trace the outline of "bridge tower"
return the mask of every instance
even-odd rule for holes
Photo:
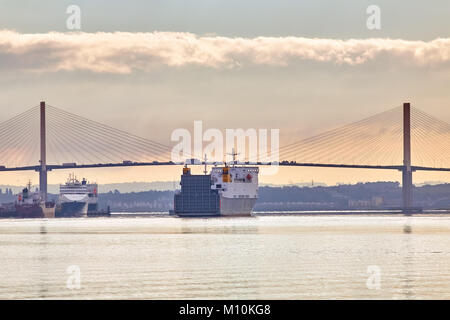
[[[47,177],[46,154],[46,109],[45,100],[40,103],[40,160],[39,183],[39,188],[44,201],[47,201]]]
[[[407,211],[412,208],[413,200],[413,187],[412,180],[411,157],[411,112],[410,103],[404,103],[403,106],[403,158],[402,181],[402,191],[403,207],[403,211]]]

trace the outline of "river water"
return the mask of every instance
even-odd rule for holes
[[[183,219],[154,215],[147,217],[132,217],[38,220],[0,220],[0,299],[244,299],[387,299],[450,298],[450,215],[420,216],[384,215],[322,215],[262,216],[247,218]]]

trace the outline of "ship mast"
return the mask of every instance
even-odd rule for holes
[[[232,153],[228,153],[228,155],[232,155],[233,159],[233,167],[235,167],[236,163],[236,155],[237,157],[238,153],[236,153],[234,148],[232,148]]]

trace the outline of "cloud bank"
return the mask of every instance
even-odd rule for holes
[[[168,32],[134,33],[124,32],[102,33],[67,33],[23,34],[3,29],[0,33],[0,69],[9,69],[40,72],[75,71],[88,71],[96,73],[128,74],[136,71],[149,72],[160,66],[176,67],[199,66],[218,69],[227,68],[238,68],[250,65],[287,66],[298,61],[326,62],[341,65],[360,65],[382,57],[392,58],[400,63],[418,66],[434,66],[450,62],[450,38],[444,38],[427,42],[390,39],[353,39],[347,40],[288,37],[233,38],[216,36],[200,36],[190,33]]]

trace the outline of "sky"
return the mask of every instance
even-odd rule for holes
[[[280,129],[280,145],[284,145],[401,105],[404,101],[450,123],[450,1],[438,0],[428,3],[424,1],[363,1],[359,0],[275,1],[260,0],[240,1],[20,1],[1,0],[0,5],[0,121],[4,121],[44,100],[52,105],[131,133],[169,145],[172,132],[178,128],[192,129],[194,120],[202,120],[205,128],[255,128]],[[280,170],[279,174],[260,177],[263,183],[295,183],[315,180],[329,184],[400,179],[400,173],[387,171],[348,170],[297,168]],[[178,178],[180,168],[127,168],[76,171],[78,175],[102,183],[134,181],[172,181]],[[1,173],[1,184],[24,184],[30,179],[37,182],[37,173]],[[367,9],[371,4],[380,7],[381,28],[372,30],[367,27]],[[81,30],[67,29],[69,5],[79,5],[81,16]],[[416,173],[415,181],[450,181],[450,174]],[[49,183],[62,183],[69,172],[49,173]]]

